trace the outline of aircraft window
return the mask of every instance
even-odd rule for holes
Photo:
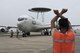
[[[24,20],[24,18],[18,18],[18,21],[20,21]]]
[[[35,25],[36,23],[36,21],[32,21],[32,24]]]

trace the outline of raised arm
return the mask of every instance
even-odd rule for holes
[[[56,28],[55,23],[59,17],[60,16],[55,15],[57,16],[53,17],[53,19],[51,21],[51,29],[54,28]],[[55,14],[59,13],[58,10],[53,10]]]
[[[54,28],[56,28],[55,23],[60,16],[61,19],[65,19],[66,18],[62,15],[67,12],[68,9],[62,9],[62,10],[59,14],[58,10],[54,10],[54,12],[56,15],[51,21],[51,29]],[[69,25],[69,29],[73,29],[72,28],[70,21],[68,19]]]
[[[62,14],[66,12],[67,12],[68,9],[62,9],[61,13],[57,13],[57,17],[58,15],[61,19],[65,19],[65,18]],[[69,25],[69,29],[73,29],[72,28],[70,21],[68,20]]]
[[[55,24],[55,20],[56,22],[59,17],[57,16],[56,16],[51,20],[51,29],[54,28],[56,28]]]
[[[65,18],[61,15],[63,14],[68,11],[66,10],[68,9],[62,9],[61,13],[60,11],[60,14],[58,10],[53,10],[56,15],[51,21],[51,28],[56,28],[55,23],[59,17],[61,17]]]

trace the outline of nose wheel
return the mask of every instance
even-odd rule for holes
[[[49,31],[46,29],[47,30],[42,30],[41,35],[49,35]]]
[[[22,34],[22,37],[25,37],[30,36],[30,32],[25,33],[24,31]]]
[[[26,36],[30,36],[30,32],[25,33],[28,35]]]

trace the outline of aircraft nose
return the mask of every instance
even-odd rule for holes
[[[17,25],[20,31],[21,30],[23,29],[23,25],[20,23],[17,24]]]

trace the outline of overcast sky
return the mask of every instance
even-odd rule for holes
[[[80,3],[80,0],[0,0],[0,25],[4,25],[7,26],[5,25],[9,26],[8,25],[12,26],[16,26],[18,17],[22,15],[27,14],[32,16],[36,18],[36,13],[30,12],[27,10],[32,8],[35,7],[45,7],[53,9],[58,9],[60,12],[62,8],[67,8],[68,10],[68,12],[63,15],[68,18],[71,22],[73,24],[80,24],[80,14],[79,16],[80,12],[80,6],[79,8]],[[45,14],[45,23],[50,23],[50,20],[56,15],[51,11],[46,13]],[[41,19],[40,17],[39,19]]]

